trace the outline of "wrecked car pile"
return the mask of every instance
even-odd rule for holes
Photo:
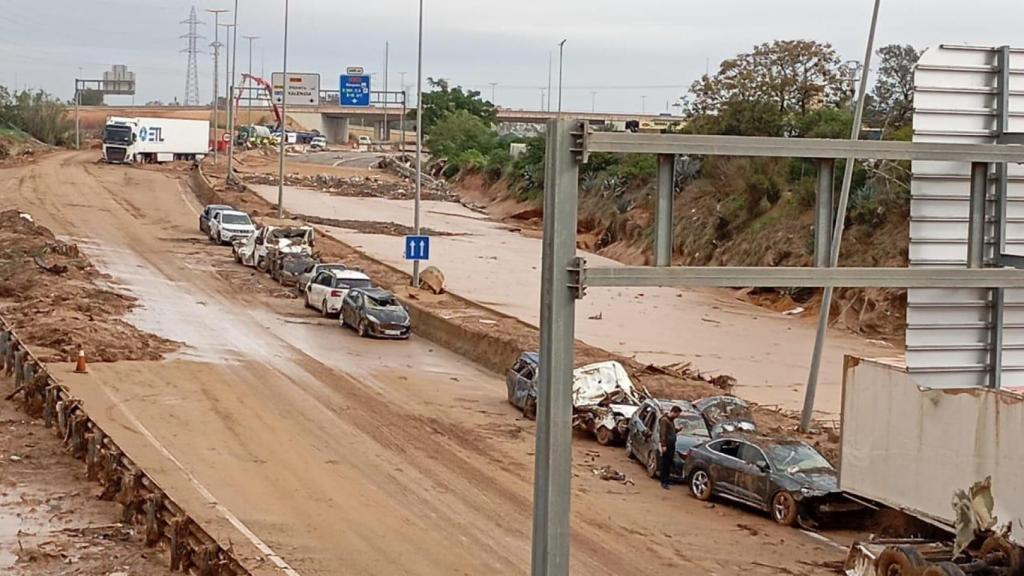
[[[99,287],[105,278],[74,245],[58,239],[48,228],[38,225],[29,214],[15,210],[0,211],[0,310],[27,343],[35,347],[42,361],[72,361],[81,349],[95,361],[136,360],[155,360],[178,348],[176,343],[140,331],[122,319],[136,304],[132,296]]]

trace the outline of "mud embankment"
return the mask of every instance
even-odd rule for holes
[[[538,349],[539,334],[536,328],[517,319],[450,293],[436,295],[428,291],[410,289],[410,275],[403,271],[371,258],[320,229],[317,251],[324,261],[340,261],[364,271],[379,285],[394,292],[410,310],[414,332],[499,374],[504,374],[521,352]],[[614,359],[626,366],[638,385],[643,386],[657,397],[692,400],[723,393],[721,388],[701,379],[688,370],[672,371],[643,365],[577,340],[575,348],[575,363],[579,365]],[[814,445],[833,462],[838,455],[838,434],[833,430],[807,435],[798,433],[797,415],[762,407],[755,407],[754,414],[760,430],[771,435],[798,436]],[[222,184],[212,185],[198,170],[192,177],[193,190],[202,203],[226,203],[257,216],[272,215],[276,207],[248,189],[225,189]]]

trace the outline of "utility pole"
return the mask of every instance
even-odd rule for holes
[[[422,184],[422,88],[422,57],[423,35],[423,0],[419,0],[418,48],[417,61],[417,110],[416,141],[416,172],[414,218],[414,234],[418,236],[421,232],[420,221],[421,190]],[[413,269],[412,286],[417,289],[420,285],[420,260],[413,260]]]
[[[229,91],[230,96],[227,103],[228,107],[228,131],[229,135],[228,150],[228,161],[225,184],[229,183],[233,178],[233,155],[235,139],[234,135],[235,119],[234,107],[232,103],[235,88],[234,83],[236,76],[237,48],[237,32],[238,0],[235,0],[234,5],[231,45],[231,57]]]
[[[83,67],[78,67],[79,74],[75,81],[75,144],[76,150],[80,150],[80,118],[79,114],[80,102],[80,94],[81,90],[80,87]],[[17,86],[15,86],[15,90],[17,90]]]
[[[249,57],[248,74],[251,78],[253,72],[252,68],[253,60],[253,41],[260,38],[259,36],[249,36],[243,35],[243,39],[249,40]],[[252,126],[252,85],[250,82],[250,86],[247,92],[247,102],[248,124]]]
[[[219,141],[217,132],[219,120],[219,61],[220,49],[222,45],[219,41],[219,14],[227,12],[227,9],[207,9],[206,11],[213,14],[215,19],[215,27],[214,25],[215,38],[212,44],[214,65],[213,72],[213,97],[212,101],[213,113],[213,120],[211,128],[212,135],[211,140],[213,147],[214,165],[218,160],[218,153]]]
[[[289,0],[285,0],[284,35],[282,78],[283,83],[281,108],[282,120],[279,156],[279,184],[277,210],[277,218],[283,218],[283,205],[284,183],[285,175],[284,171],[285,161],[285,149],[287,138],[285,117],[287,102],[287,87],[288,83],[287,72],[288,23],[289,7]]]
[[[642,94],[641,98],[642,102],[642,114],[645,114],[646,108],[646,100],[647,96]]]
[[[559,117],[561,116],[562,108],[562,91],[563,69],[564,46],[567,40],[568,39],[564,39],[558,44],[559,50],[559,60],[558,83],[558,105],[557,112]]]
[[[591,91],[592,103],[592,113],[596,113],[596,99],[597,91]]]
[[[197,34],[197,26],[201,23],[197,18],[195,6],[192,6],[189,18],[181,22],[181,24],[188,24],[188,33],[180,37],[188,40],[188,46],[180,52],[188,53],[184,106],[196,106],[200,105],[199,98],[198,69],[197,62],[197,55],[199,52],[197,45],[198,39],[203,38]]]
[[[492,96],[491,101],[492,104],[496,105],[496,86],[499,84],[496,82],[490,82],[489,84],[491,87]]]
[[[542,87],[540,90],[540,105],[539,110],[544,111],[545,109],[545,91]]]
[[[229,134],[229,139],[227,149],[230,147],[230,141],[234,140],[234,135],[228,132],[228,124],[227,117],[232,104],[233,95],[230,86],[230,67],[228,60],[232,44],[230,38],[231,31],[235,25],[228,23],[224,24],[219,25],[225,28],[225,79],[224,83],[225,95],[225,134]],[[228,182],[227,175],[224,183]]]
[[[552,71],[553,53],[549,51],[548,73],[547,94],[547,99],[546,106],[544,106],[545,111],[550,112],[551,110],[551,103],[552,81]]]
[[[382,141],[387,142],[389,141],[388,128],[388,116],[387,112],[388,100],[388,77],[389,55],[389,41],[385,41],[384,66],[384,91],[383,114],[383,124],[381,134]]]

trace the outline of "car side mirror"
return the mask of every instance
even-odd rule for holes
[[[761,473],[769,473],[770,471],[770,467],[768,463],[763,461],[757,463],[756,466]]]

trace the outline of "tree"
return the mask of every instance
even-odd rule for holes
[[[428,140],[432,156],[439,158],[443,157],[452,160],[469,151],[474,150],[485,155],[491,152],[497,144],[497,134],[484,121],[465,110],[459,110],[447,114],[432,127]]]
[[[464,111],[480,120],[487,126],[493,125],[496,120],[496,111],[493,104],[482,99],[479,91],[471,90],[465,90],[460,86],[451,88],[447,80],[441,79],[428,78],[428,83],[433,90],[423,94],[423,109],[422,130],[425,135],[429,135],[436,124],[447,115],[459,111]]]
[[[869,112],[871,121],[883,129],[883,134],[897,131],[911,123],[913,110],[914,70],[922,53],[912,46],[892,44],[876,50],[880,60],[877,80],[872,92],[873,104]]]
[[[713,76],[705,75],[691,86],[690,115],[716,114],[729,102],[741,101],[770,104],[781,114],[805,114],[810,110],[841,101],[846,93],[846,79],[840,59],[830,44],[807,40],[788,40],[762,44],[754,47],[753,52],[740,54],[721,63],[719,71]]]

